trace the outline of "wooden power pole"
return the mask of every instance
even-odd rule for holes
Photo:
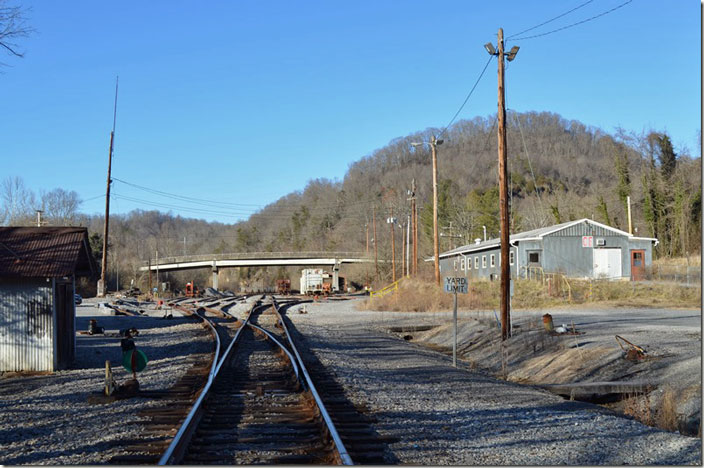
[[[391,239],[392,261],[392,282],[396,281],[395,258],[395,244],[394,227],[395,221],[393,217],[393,205],[390,209],[391,216],[389,219]]]
[[[107,267],[108,241],[109,219],[110,194],[111,182],[111,168],[116,118],[116,108],[118,92],[119,76],[116,79],[116,85],[114,107],[113,125],[110,137],[109,155],[107,179],[105,216],[104,225],[104,230],[103,247],[101,267],[101,276],[97,290],[97,295],[100,297],[104,297],[107,291],[106,277]]]
[[[417,220],[416,199],[416,195],[415,178],[412,179],[411,198],[411,210],[412,238],[413,238],[412,242],[413,248],[412,257],[413,261],[411,271],[413,276],[417,276],[417,242],[418,244],[417,235]]]
[[[433,174],[433,211],[434,233],[434,259],[435,279],[437,284],[440,285],[439,254],[438,208],[438,179],[437,150],[437,145],[442,143],[442,140],[437,140],[434,134],[431,138],[431,143]]]
[[[375,280],[378,281],[379,279],[378,255],[378,240],[376,226],[376,222],[375,205],[373,208],[373,240],[374,244],[375,264]]]
[[[499,27],[498,34],[498,154],[500,211],[500,244],[501,248],[500,257],[501,265],[500,288],[500,301],[502,340],[506,340],[510,335],[510,305],[509,296],[510,292],[509,237],[509,217],[507,163],[505,94],[504,85],[504,50],[503,29]]]

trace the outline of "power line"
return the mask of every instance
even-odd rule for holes
[[[461,112],[473,93],[484,74],[494,56],[492,55],[487,62],[484,67],[482,71],[462,104],[450,121],[445,127],[438,137],[439,139],[443,135]]]
[[[535,35],[529,36],[520,37],[513,39],[514,41],[531,39],[544,36],[558,32],[593,20],[610,13],[632,2],[634,0],[627,0],[627,1],[609,10],[581,21],[544,33]]]
[[[527,32],[535,29],[549,23],[566,15],[594,1],[595,0],[588,0],[580,5],[568,11],[550,19],[544,22],[530,28],[524,30],[520,32],[507,37],[506,40],[508,40],[516,36],[518,36]]]
[[[274,203],[283,203],[279,200],[269,205],[246,204],[227,202],[196,198],[162,191],[143,186],[129,182],[113,177],[113,180],[143,191],[161,196],[165,198],[168,198],[210,208],[225,209],[235,209],[242,214],[255,214],[260,213],[263,208],[274,211],[288,210],[292,207],[280,206],[270,206]],[[354,202],[346,202],[345,206],[363,205],[375,202],[378,198],[374,197],[366,200],[361,200]],[[338,207],[338,203],[327,203],[323,204],[316,204],[315,208],[334,208]],[[246,207],[256,207],[260,209],[246,209]]]

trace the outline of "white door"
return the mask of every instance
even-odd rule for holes
[[[593,276],[596,278],[620,278],[622,275],[622,266],[621,251],[620,247],[615,249],[593,249]]]

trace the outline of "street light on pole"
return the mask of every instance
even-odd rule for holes
[[[509,62],[515,59],[519,47],[514,45],[507,55],[504,50],[503,28],[498,29],[498,52],[491,43],[485,44],[485,48],[489,54],[498,56],[498,110],[497,114],[498,130],[498,155],[499,177],[500,217],[501,276],[501,292],[500,301],[502,336],[502,341],[510,338],[510,277],[509,254],[509,217],[507,163],[506,138],[506,114],[504,80],[504,57]]]
[[[439,256],[439,242],[438,219],[438,192],[437,185],[438,181],[437,152],[437,146],[442,144],[444,140],[438,139],[432,134],[430,142],[417,142],[411,143],[413,147],[420,146],[427,143],[431,148],[433,171],[433,220],[434,242],[434,259],[435,279],[437,284],[440,285]]]

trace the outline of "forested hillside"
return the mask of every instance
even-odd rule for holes
[[[655,250],[657,256],[676,256],[699,252],[701,241],[701,157],[676,152],[667,134],[655,131],[640,135],[623,132],[612,134],[546,112],[509,113],[507,130],[512,218],[512,233],[585,217],[627,230],[626,197],[631,196],[633,220],[638,235],[656,237],[661,241]],[[232,225],[206,222],[150,211],[139,211],[111,217],[112,270],[118,264],[123,287],[132,279],[140,280],[135,268],[158,250],[159,256],[223,252],[315,250],[374,251],[373,217],[375,213],[379,258],[390,259],[391,227],[387,222],[392,212],[399,224],[395,227],[397,259],[401,256],[401,234],[410,213],[409,191],[414,178],[421,221],[420,255],[432,255],[432,169],[429,146],[411,144],[427,141],[442,130],[430,128],[398,139],[351,164],[342,182],[314,178],[303,190],[287,195],[244,221]],[[438,146],[439,172],[439,213],[443,250],[483,237],[483,225],[489,237],[498,237],[497,141],[495,116],[457,122],[442,135],[443,144]],[[43,200],[22,187],[21,181],[14,178],[4,180],[1,219],[5,225],[33,224],[33,211]],[[73,210],[47,209],[46,218],[50,223],[87,225],[97,248],[102,234],[102,217],[80,215],[76,206]],[[248,284],[271,281],[278,276],[298,277],[297,269],[242,272],[241,279],[234,274],[224,282],[235,288],[240,280]],[[206,283],[210,272],[173,275],[167,278],[181,284],[187,277]],[[359,283],[368,280],[370,268],[360,267],[347,273]],[[72,200],[76,193],[53,191],[53,198]],[[390,276],[388,265],[382,268],[383,276]],[[110,282],[115,283],[115,271],[110,272]]]

